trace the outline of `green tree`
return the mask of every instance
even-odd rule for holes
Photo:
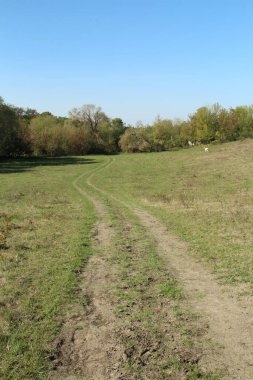
[[[210,126],[211,122],[210,117],[210,112],[208,108],[209,107],[200,107],[195,113],[195,114],[190,117],[190,123],[193,130],[194,137],[196,141],[204,143],[208,143],[211,139]]]
[[[101,107],[98,107],[92,104],[86,104],[79,108],[74,108],[74,109],[70,111],[69,115],[70,119],[78,121],[82,123],[85,123],[90,129],[93,134],[96,135],[98,134],[99,126],[109,121],[109,119],[104,112],[103,113]]]
[[[111,120],[111,124],[113,133],[113,137],[116,151],[118,152],[120,150],[120,146],[119,143],[121,135],[123,134],[126,128],[122,119],[120,118],[114,118]]]
[[[148,152],[152,151],[152,143],[153,139],[152,134],[152,128],[150,127],[131,127],[126,129],[123,135],[121,135],[120,142],[121,151],[131,153],[144,152]]]
[[[168,119],[163,119],[157,118],[154,123],[153,126],[153,150],[157,151],[161,151],[168,150],[177,146],[178,146],[179,142],[179,129],[177,125],[173,125],[172,121]]]
[[[20,138],[19,133],[19,127],[20,127],[18,118],[17,118],[16,114],[12,108],[4,103],[2,97],[0,100],[0,156],[13,156],[19,153]]]
[[[95,142],[91,132],[89,128],[84,124],[80,122],[80,123],[75,120],[67,119],[64,123],[64,127],[66,131],[66,137],[68,142],[68,146],[67,150],[68,154],[82,155],[91,153],[94,149]]]
[[[249,137],[253,138],[253,106],[239,106],[234,109],[230,109],[230,114],[233,133],[232,136],[235,139],[239,139]]]
[[[89,150],[88,148],[89,153],[93,152],[104,153],[109,153],[107,154],[116,153],[119,149],[119,140],[121,135],[125,129],[123,121],[119,118],[111,119],[103,112],[101,108],[91,104],[87,104],[77,109],[78,108],[73,109],[69,114],[69,121],[71,125],[83,130],[88,138],[90,145]]]
[[[62,155],[66,153],[67,147],[67,142],[64,135],[64,129],[62,128],[62,124],[58,121],[57,117],[48,115],[38,116],[32,119],[30,125],[30,131],[31,141],[33,152],[36,156],[44,155],[53,156]]]

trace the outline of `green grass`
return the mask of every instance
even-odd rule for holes
[[[208,261],[222,281],[232,283],[244,283],[253,284],[252,272],[253,268],[252,252],[253,220],[253,139],[244,141],[210,146],[209,153],[204,153],[202,147],[171,152],[139,154],[123,154],[115,158],[113,163],[108,169],[104,169],[103,176],[94,176],[93,183],[97,186],[103,188],[107,193],[127,202],[131,205],[144,207],[159,218],[178,236],[189,243],[191,253]]]
[[[50,359],[55,355],[56,337],[67,314],[73,305],[79,304],[85,307],[85,301],[78,298],[78,275],[92,253],[90,237],[95,218],[92,205],[73,188],[73,182],[78,176],[85,175],[78,182],[86,187],[85,178],[95,170],[92,182],[106,193],[129,204],[129,208],[89,189],[107,206],[117,233],[112,250],[112,265],[118,266],[118,276],[115,285],[115,311],[126,330],[129,323],[135,328],[132,338],[122,336],[123,342],[135,347],[137,352],[139,343],[154,345],[156,340],[163,336],[160,329],[166,322],[166,315],[162,316],[159,307],[161,301],[170,306],[174,316],[170,327],[179,338],[173,340],[177,347],[175,358],[172,342],[168,341],[165,349],[163,345],[156,352],[150,373],[155,374],[155,367],[159,362],[159,370],[166,379],[187,370],[187,379],[212,379],[220,377],[201,373],[193,362],[183,362],[184,350],[187,346],[187,355],[194,353],[194,333],[188,330],[194,327],[194,316],[190,317],[180,306],[184,299],[183,291],[172,275],[164,270],[162,261],[157,254],[157,247],[131,212],[131,207],[141,206],[155,215],[177,235],[188,243],[192,254],[210,263],[211,267],[224,282],[253,284],[252,274],[253,264],[252,258],[253,140],[210,146],[208,155],[204,153],[202,147],[171,152],[114,156],[111,166],[100,169],[109,159],[103,156],[80,158],[75,157],[47,159],[13,160],[0,162],[0,368],[0,378],[10,380],[27,379],[46,379],[52,365]],[[133,357],[128,363],[128,370],[141,378],[143,369]],[[170,361],[160,359],[166,350]]]
[[[112,301],[115,305],[115,313],[119,321],[116,331],[124,346],[130,353],[124,367],[126,373],[136,379],[150,378],[155,379],[167,379],[182,378],[186,380],[197,379],[221,380],[222,375],[205,371],[199,367],[196,358],[200,357],[203,344],[202,340],[205,333],[205,327],[196,315],[189,311],[183,303],[184,297],[183,291],[174,276],[158,253],[157,244],[147,232],[131,209],[105,195],[102,186],[101,191],[89,187],[84,181],[80,181],[87,191],[100,200],[107,208],[110,221],[116,232],[113,243],[110,249],[111,254],[107,257],[111,262],[111,267],[115,269],[114,281],[111,285],[114,290],[114,297]],[[92,176],[92,183],[104,173],[104,169]],[[144,356],[147,351],[148,357]]]
[[[51,366],[50,357],[54,356],[56,348],[55,338],[58,333],[65,316],[71,305],[78,303],[78,274],[92,252],[90,244],[90,232],[95,218],[91,204],[77,193],[71,182],[80,174],[93,169],[97,164],[94,159],[72,158],[67,158],[20,160],[12,160],[0,162],[0,231],[5,238],[0,248],[0,370],[0,379],[46,379]]]

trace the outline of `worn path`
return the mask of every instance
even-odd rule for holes
[[[227,372],[226,379],[253,380],[253,302],[252,297],[239,300],[233,289],[221,286],[205,264],[199,261],[188,254],[186,244],[173,235],[159,220],[142,209],[133,207],[113,197],[93,184],[92,178],[103,169],[113,164],[113,160],[109,159],[106,165],[90,174],[86,180],[86,187],[115,203],[119,207],[121,203],[137,216],[149,235],[157,242],[158,252],[165,262],[169,271],[173,269],[180,284],[184,289],[190,309],[199,316],[200,320],[208,322],[208,329],[207,338],[209,342],[207,349],[201,360],[202,367],[206,369],[223,369]],[[86,268],[81,287],[84,294],[89,297],[90,303],[85,314],[79,318],[78,322],[74,319],[68,321],[65,326],[66,334],[62,344],[61,353],[64,365],[59,367],[52,379],[76,379],[71,374],[80,368],[87,375],[87,379],[96,380],[124,378],[120,370],[124,350],[114,333],[115,318],[110,303],[110,291],[108,284],[112,282],[113,271],[108,266],[106,256],[113,232],[111,227],[106,220],[106,212],[102,205],[92,196],[87,194],[75,181],[74,186],[82,194],[92,200],[100,221],[97,226],[96,241],[100,254],[93,257]],[[210,349],[212,343],[214,350]]]
[[[110,247],[113,231],[112,225],[107,220],[107,216],[106,211],[102,204],[94,198],[89,196],[78,184],[79,177],[73,184],[79,193],[86,197],[93,203],[98,219],[93,232],[94,238],[94,250],[96,253],[91,258],[83,273],[81,274],[80,289],[81,295],[87,304],[84,311],[79,310],[71,317],[66,322],[62,330],[61,337],[59,344],[59,356],[56,363],[56,369],[51,375],[50,380],[74,380],[78,379],[97,380],[113,380],[120,379],[122,374],[121,370],[124,353],[123,346],[119,341],[115,332],[116,321],[113,311],[113,307],[110,302],[111,296],[111,289],[108,284],[113,283],[113,271],[108,262],[108,251]]]
[[[221,367],[226,368],[229,374],[228,379],[253,380],[253,301],[251,297],[246,300],[238,301],[233,289],[225,288],[218,284],[215,278],[203,264],[187,254],[187,246],[172,234],[154,217],[149,214],[145,211],[139,209],[135,209],[136,214],[138,215],[141,221],[158,242],[160,253],[176,271],[176,275],[180,283],[184,287],[188,301],[192,309],[207,320],[209,325],[208,336],[214,343],[218,343],[221,348],[219,356],[209,358],[207,355],[205,358],[205,365]]]
[[[191,309],[208,322],[208,337],[213,344],[220,347],[218,356],[215,349],[213,355],[208,349],[206,356],[203,357],[203,366],[210,369],[219,368],[224,369],[228,374],[227,379],[249,380],[253,380],[253,300],[252,296],[238,298],[238,295],[234,288],[225,287],[219,284],[214,276],[206,265],[191,256],[187,252],[187,245],[171,233],[159,220],[142,209],[138,208],[134,208],[119,199],[114,198],[92,184],[92,178],[89,179],[89,186],[129,208],[138,216],[141,222],[146,228],[151,236],[157,241],[160,255],[165,259],[170,270],[173,268],[179,281],[187,295],[188,302]]]

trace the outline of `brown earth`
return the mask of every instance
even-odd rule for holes
[[[101,204],[92,198],[93,203],[99,220],[94,229],[94,249],[96,253],[91,258],[85,270],[81,275],[80,287],[80,291],[86,301],[85,311],[76,310],[75,314],[68,318],[62,330],[60,340],[58,343],[59,350],[59,354],[55,362],[55,369],[50,376],[50,380],[64,379],[69,380],[81,379],[96,380],[120,379],[122,374],[121,369],[124,356],[124,350],[122,345],[119,340],[115,331],[116,321],[113,311],[113,307],[110,302],[111,296],[111,290],[108,285],[113,283],[113,273],[112,269],[109,265],[107,257],[113,232],[112,227],[106,220],[106,213]],[[81,194],[88,196],[76,183],[74,185]]]

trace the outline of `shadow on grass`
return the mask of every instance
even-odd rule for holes
[[[91,164],[97,161],[94,159],[79,157],[33,157],[34,158],[29,158],[7,159],[0,159],[0,174],[14,173],[18,173],[27,171],[31,170],[36,167],[41,166],[54,166],[77,165]]]

